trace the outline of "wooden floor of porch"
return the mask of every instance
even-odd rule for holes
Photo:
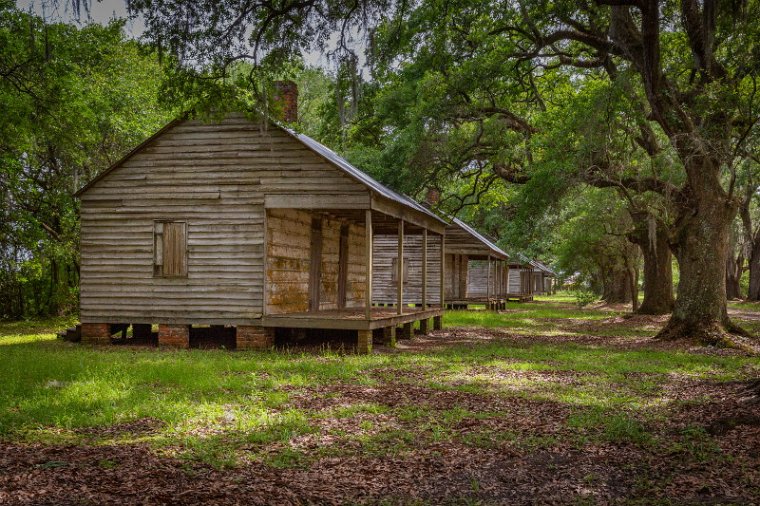
[[[273,328],[303,328],[328,329],[370,330],[395,326],[441,316],[444,311],[438,306],[425,309],[418,307],[402,307],[402,314],[398,314],[397,307],[371,307],[370,319],[366,319],[365,308],[336,309],[307,312],[291,313],[267,315],[262,318],[262,326]]]

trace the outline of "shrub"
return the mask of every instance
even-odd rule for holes
[[[576,304],[579,308],[583,308],[597,300],[597,295],[591,291],[585,290],[577,290],[573,292]]]

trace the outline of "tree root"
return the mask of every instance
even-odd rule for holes
[[[738,349],[753,355],[760,354],[760,341],[738,326],[729,321],[722,323],[715,321],[702,323],[698,325],[688,323],[671,318],[664,328],[656,335],[654,339],[665,341],[675,341],[684,340],[706,346]]]

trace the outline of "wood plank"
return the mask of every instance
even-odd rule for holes
[[[346,307],[346,303],[348,275],[348,269],[349,251],[348,253],[349,244],[348,240],[349,236],[349,224],[343,224],[340,228],[338,272],[338,297],[337,306],[342,309]]]
[[[322,269],[322,245],[323,241],[322,230],[322,222],[321,218],[312,218],[311,230],[310,253],[309,295],[309,311],[317,311],[320,307],[320,288]]]
[[[365,281],[366,285],[365,304],[365,318],[370,321],[371,315],[373,280],[373,234],[372,211],[368,209],[365,212],[365,239],[366,277]]]
[[[398,314],[401,314],[403,309],[403,298],[404,276],[404,221],[403,219],[398,222],[398,236],[397,267],[397,291],[396,302]]]

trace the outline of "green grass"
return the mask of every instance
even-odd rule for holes
[[[662,389],[674,378],[732,381],[760,373],[756,359],[738,356],[718,356],[645,348],[628,349],[548,340],[495,340],[431,349],[427,351],[359,356],[328,353],[310,354],[209,351],[161,351],[153,349],[97,348],[57,341],[53,333],[71,323],[65,319],[39,322],[0,323],[0,438],[7,440],[87,444],[147,442],[159,451],[224,467],[237,465],[242,460],[259,460],[273,467],[299,467],[320,456],[349,454],[376,455],[414,451],[417,446],[452,440],[481,448],[511,443],[521,448],[551,445],[556,437],[492,425],[512,415],[487,406],[436,405],[411,395],[401,404],[386,402],[386,394],[375,394],[383,388],[415,388],[434,401],[439,394],[548,402],[571,411],[562,423],[567,437],[647,445],[657,441],[650,428],[669,401]],[[632,329],[604,321],[616,313],[562,308],[553,301],[511,306],[508,313],[450,311],[445,318],[447,327],[487,328],[539,336],[584,333],[571,328],[578,323],[598,326],[595,335],[625,336]],[[684,435],[677,449],[708,457],[715,451],[708,435],[692,432]],[[157,420],[154,431],[133,430],[126,424],[145,419]],[[316,450],[303,451],[303,441],[317,440]],[[355,393],[348,398],[341,393],[346,387]]]

